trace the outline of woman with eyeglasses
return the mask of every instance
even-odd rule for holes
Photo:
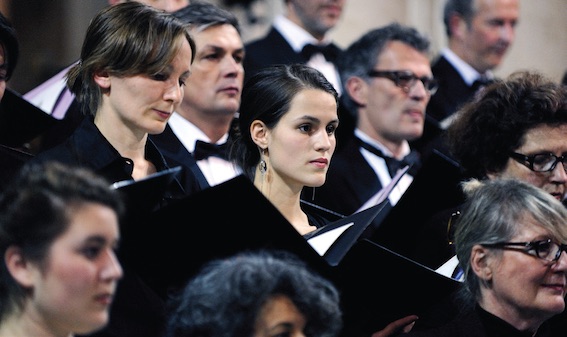
[[[505,179],[481,180],[472,179],[463,184],[467,200],[461,210],[461,216],[456,220],[455,245],[459,263],[464,272],[464,286],[460,295],[459,307],[473,309],[462,311],[449,323],[438,328],[418,331],[418,326],[406,337],[447,336],[510,336],[554,336],[549,319],[564,311],[567,286],[567,256],[563,253],[567,247],[567,210],[558,200],[541,189],[518,179]]]
[[[487,87],[477,99],[462,107],[454,121],[447,130],[448,144],[451,153],[465,171],[465,176],[484,179],[517,178],[542,189],[560,201],[564,201],[567,190],[567,103],[567,88],[537,72],[516,72],[505,80],[497,82]],[[414,257],[417,261],[433,268],[437,268],[456,254],[449,235],[456,229],[448,228],[449,218],[458,208],[439,213],[424,226],[422,245],[416,246]]]

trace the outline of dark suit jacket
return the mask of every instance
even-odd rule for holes
[[[360,152],[359,147],[355,140],[351,139],[340,150],[336,151],[331,160],[325,183],[322,186],[315,189],[315,198],[312,200],[312,189],[307,189],[303,199],[344,215],[349,215],[353,213],[382,188],[382,185],[373,169],[364,158]]]
[[[421,153],[423,158],[428,157],[434,148],[447,155],[448,153],[443,137],[445,136],[444,131],[440,129],[440,122],[457,111],[461,105],[474,97],[475,89],[467,85],[456,69],[441,55],[432,65],[433,76],[439,81],[439,87],[437,91],[431,98],[427,106],[423,135],[417,140],[411,143],[412,148],[416,149]]]
[[[182,170],[180,174],[179,180],[187,195],[189,195],[207,188],[210,186],[202,172],[198,166],[193,156],[184,146],[174,133],[168,123],[165,129],[161,134],[150,135],[151,140],[153,141],[160,150],[167,163],[171,167],[181,166]]]
[[[243,63],[245,71],[245,80],[259,70],[267,66],[275,64],[281,64],[306,63],[308,60],[300,54],[296,53],[282,35],[273,27],[272,27],[266,36],[260,39],[251,42],[245,45],[246,56],[245,57]]]

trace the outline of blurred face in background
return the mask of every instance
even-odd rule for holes
[[[455,24],[453,34],[459,46],[456,51],[457,55],[479,72],[483,73],[500,65],[501,62],[509,48],[515,40],[515,30],[519,17],[519,4],[518,0],[476,0],[476,12],[469,23],[463,17],[457,17],[457,23]]]
[[[195,42],[197,52],[191,70],[191,76],[187,79],[184,98],[177,112],[190,121],[198,124],[197,120],[208,119],[212,117],[232,118],[239,108],[244,76],[243,60],[244,56],[244,46],[239,33],[233,25],[223,24],[210,27],[204,30],[192,29],[191,34]]]

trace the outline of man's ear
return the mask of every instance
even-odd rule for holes
[[[264,122],[263,122],[259,120],[255,120],[251,123],[250,127],[250,131],[251,137],[255,144],[262,149],[266,149],[268,146],[268,129]]]
[[[360,106],[366,106],[367,102],[368,84],[361,78],[357,76],[353,76],[346,81],[346,85],[345,89],[351,99]]]
[[[18,283],[24,287],[33,287],[33,267],[23,256],[19,247],[14,246],[10,246],[6,251],[4,257],[4,262],[8,270],[12,276]]]
[[[491,262],[493,256],[485,246],[479,245],[474,245],[472,249],[471,256],[471,269],[478,277],[486,282],[491,281],[493,276],[492,268],[493,264]]]
[[[465,22],[465,18],[460,15],[456,13],[453,13],[450,17],[449,21],[449,25],[451,33],[451,35],[458,39],[459,40],[463,40],[466,35],[468,30],[468,26],[466,20]]]

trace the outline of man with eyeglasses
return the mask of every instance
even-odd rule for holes
[[[454,117],[454,113],[466,102],[473,98],[479,90],[492,82],[495,78],[493,70],[500,65],[515,39],[515,31],[519,18],[519,0],[446,0],[443,13],[443,18],[447,39],[447,46],[433,62],[432,67],[433,74],[439,81],[439,88],[428,104],[423,136],[411,145],[425,157],[429,156],[434,149],[446,153],[446,145],[443,139],[444,132]]]
[[[430,41],[414,28],[395,23],[369,31],[348,47],[340,57],[338,63],[344,90],[341,103],[357,118],[356,127],[352,136],[347,140],[337,138],[337,142],[346,141],[335,153],[331,161],[325,184],[315,191],[305,189],[303,199],[344,215],[353,214],[373,196],[389,183],[400,167],[411,165],[410,173],[403,176],[390,196],[390,201],[394,206],[411,183],[421,164],[419,155],[411,149],[408,141],[416,139],[422,136],[426,106],[437,87],[437,82],[433,77],[428,56]]]

